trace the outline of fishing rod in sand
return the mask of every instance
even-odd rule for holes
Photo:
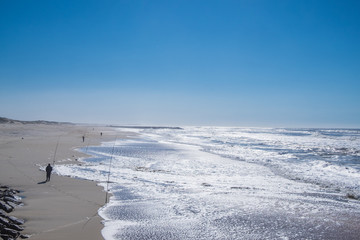
[[[53,160],[53,167],[55,164],[56,155],[59,143],[60,137],[59,135],[57,142],[54,153]]]
[[[84,133],[83,138],[83,142],[85,142],[85,139],[86,137],[90,139],[87,141],[85,152],[87,153],[89,145],[90,145],[91,139],[87,136],[85,135],[90,131],[88,130]]]
[[[88,148],[90,144],[91,141],[89,140],[88,139],[85,151],[86,154],[88,152]]]
[[[106,188],[105,205],[106,204],[108,203],[108,197],[109,185],[111,170],[113,156],[116,142],[117,138],[117,136],[116,136],[114,144],[113,144],[111,156],[109,166],[108,176]]]

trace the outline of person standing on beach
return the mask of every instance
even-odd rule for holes
[[[50,179],[51,173],[53,169],[50,164],[50,162],[46,168],[46,182],[50,181]]]
[[[85,136],[82,136],[83,143],[85,140]]]

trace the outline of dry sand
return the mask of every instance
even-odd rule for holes
[[[94,182],[58,176],[53,173],[50,182],[39,184],[45,180],[45,172],[38,168],[53,162],[57,142],[59,142],[55,158],[56,164],[64,164],[64,160],[79,163],[75,160],[86,155],[75,151],[75,148],[99,144],[104,141],[113,141],[118,133],[113,129],[106,127],[63,124],[37,124],[5,123],[0,125],[0,184],[8,185],[21,191],[20,196],[23,196],[24,206],[16,209],[12,215],[26,220],[25,229],[22,233],[32,235],[31,239],[35,240],[40,239],[48,240],[65,239],[102,239],[101,230],[103,226],[97,213],[99,208],[104,205],[105,191]],[[85,133],[85,142],[82,141],[82,137]],[[102,131],[104,136],[99,136]]]

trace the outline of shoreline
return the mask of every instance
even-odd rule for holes
[[[12,123],[1,123],[0,128],[0,159],[1,163],[0,178],[0,183],[19,190],[24,206],[16,208],[11,215],[25,220],[23,234],[31,235],[31,239],[45,240],[76,239],[104,239],[101,233],[103,227],[102,220],[97,211],[104,206],[104,190],[97,182],[52,174],[50,182],[45,182],[45,172],[39,170],[40,166],[45,166],[55,160],[55,164],[81,164],[78,159],[90,156],[75,150],[79,148],[94,145],[99,145],[103,142],[111,141],[116,138],[126,137],[125,133],[121,135],[115,128],[98,126],[63,124],[52,124],[36,123],[32,124]],[[85,142],[81,139],[85,134]]]
[[[132,169],[131,174],[120,172],[120,176],[128,176],[125,189],[125,196],[120,196],[123,192],[114,192],[114,196],[121,200],[118,210],[120,214],[116,218],[122,220],[141,221],[144,217],[152,220],[128,229],[122,229],[118,236],[131,236],[139,239],[154,234],[160,238],[167,236],[168,231],[182,239],[193,239],[186,233],[188,224],[181,227],[181,221],[190,221],[206,228],[205,235],[195,227],[193,234],[201,236],[204,240],[216,232],[211,231],[214,227],[222,230],[230,229],[237,233],[232,236],[248,238],[259,237],[270,239],[292,236],[295,238],[338,239],[342,237],[349,239],[357,239],[359,232],[358,201],[341,195],[336,191],[316,185],[297,181],[278,175],[269,168],[255,163],[236,161],[212,153],[201,151],[195,146],[177,147],[170,143],[173,148],[181,150],[180,154],[168,159],[159,158],[152,164],[153,168],[147,168],[149,163],[140,153],[139,162],[119,169]],[[101,185],[106,180],[94,181],[68,177],[72,172],[63,171],[63,175],[52,174],[51,182],[45,182],[45,172],[39,170],[55,159],[57,166],[57,171],[61,172],[62,164],[83,165],[83,159],[89,157],[86,146],[96,146],[106,142],[132,137],[134,133],[108,127],[75,125],[60,125],[52,126],[41,124],[30,125],[12,124],[0,124],[0,183],[22,191],[24,206],[16,209],[11,215],[25,220],[25,229],[21,234],[32,235],[31,239],[49,240],[72,239],[103,239],[108,236],[112,222],[108,221],[102,210],[105,205],[105,188]],[[172,168],[174,161],[178,164],[177,168],[185,171],[184,175],[170,174],[166,171]],[[90,171],[73,175],[91,179],[91,174],[98,174],[90,167]],[[170,192],[171,198],[153,195],[157,193]],[[103,159],[107,159],[112,148],[108,146]],[[123,200],[131,200],[133,196],[138,197],[136,201],[123,204]],[[104,172],[108,169],[105,164],[100,164],[103,168],[97,169]],[[143,197],[135,196],[133,192],[144,192]],[[186,202],[175,201],[185,197]],[[226,205],[225,209],[216,207]],[[85,133],[85,141],[81,140]],[[203,225],[204,221],[211,225]],[[161,215],[167,212],[171,215]],[[167,220],[164,216],[170,216]]]

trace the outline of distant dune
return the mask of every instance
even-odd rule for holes
[[[49,125],[66,124],[71,124],[73,123],[67,122],[63,122],[47,121],[43,120],[29,121],[24,121],[11,119],[3,117],[0,117],[0,124],[10,123],[12,124],[16,123],[27,124],[45,124]]]

